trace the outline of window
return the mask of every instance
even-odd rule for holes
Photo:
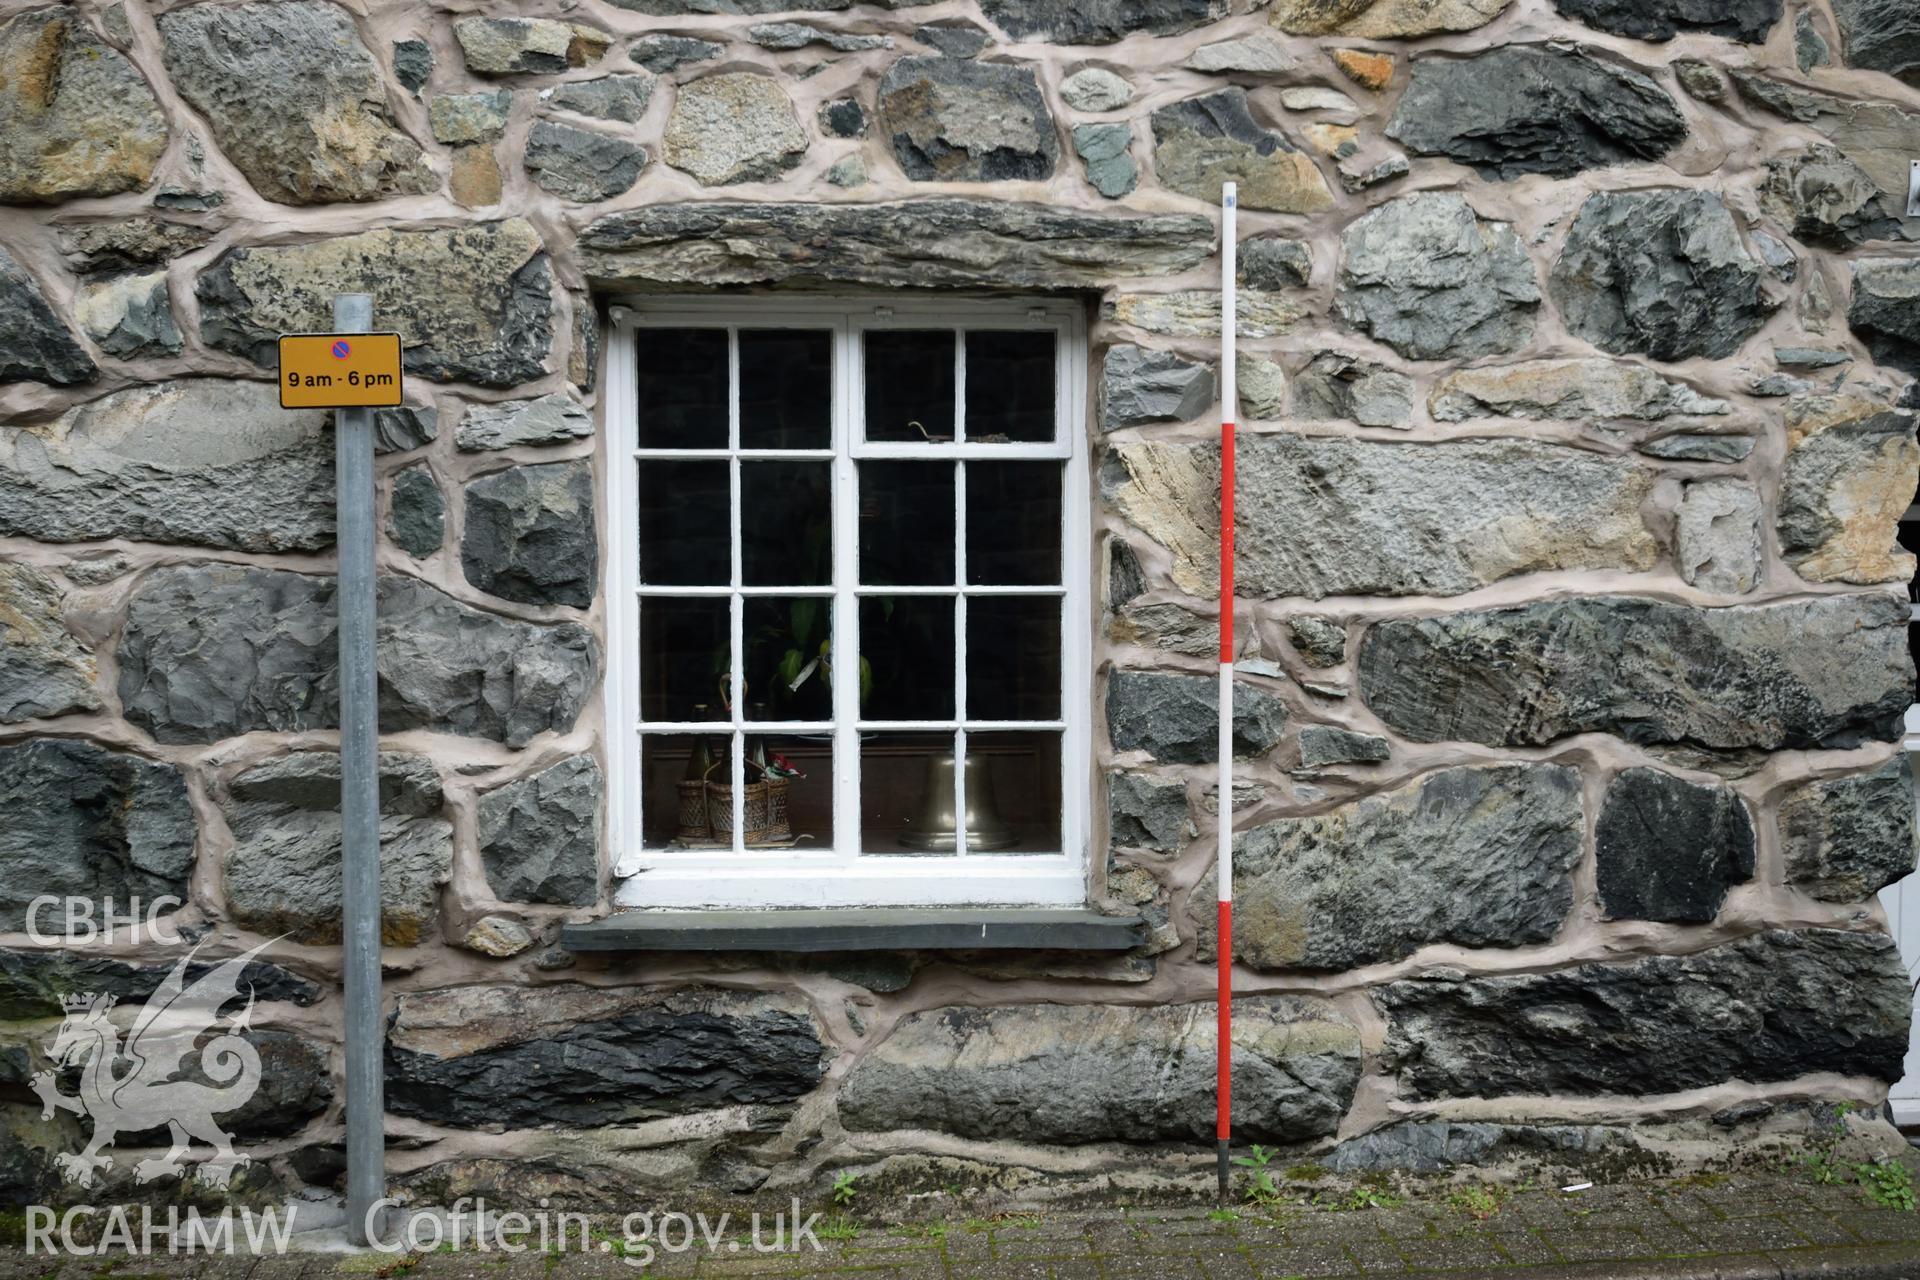
[[[609,753],[620,904],[634,906],[1076,904],[1086,900],[1088,620],[1083,328],[1074,308],[1019,302],[694,301],[640,304],[617,315],[611,369]]]

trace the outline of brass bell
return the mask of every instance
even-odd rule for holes
[[[955,813],[955,757],[950,751],[930,757],[918,817],[911,819],[898,841],[906,847],[935,852],[955,852],[957,845]],[[971,851],[990,851],[1008,848],[1016,841],[1013,830],[1000,818],[986,758],[980,754],[969,754],[965,771],[967,847]]]

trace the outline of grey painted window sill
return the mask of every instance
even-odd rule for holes
[[[793,910],[629,911],[596,920],[564,926],[561,945],[571,951],[703,951],[820,952],[957,950],[1067,950],[1085,952],[1123,952],[1142,943],[1145,923],[1138,917],[1105,916],[1087,909],[943,908],[846,908]]]

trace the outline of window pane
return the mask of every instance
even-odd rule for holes
[[[745,680],[746,718],[753,721],[823,721],[832,719],[831,683],[833,667],[831,640],[832,601],[831,597],[783,597],[748,597],[743,604],[743,631],[746,650]]]
[[[967,718],[971,720],[1052,720],[1060,714],[1060,600],[1050,596],[1019,596],[1011,597],[969,597],[967,621]]]
[[[966,463],[967,511],[967,578],[969,585],[1058,585],[1061,581],[1062,464],[1055,462]]]
[[[867,853],[906,854],[952,854],[954,736],[949,733],[878,733],[861,735],[861,849]]]
[[[767,462],[745,461],[741,463],[742,581],[750,585],[826,585],[832,582],[831,464],[826,462]]]
[[[643,458],[638,464],[639,580],[650,585],[727,585],[731,579],[730,554],[730,506],[728,464],[723,461],[671,461]]]
[[[1056,336],[1051,330],[971,330],[966,333],[966,438],[970,442],[1050,442],[1056,438]]]
[[[864,585],[948,585],[955,581],[954,552],[954,464],[943,462],[861,462],[859,468],[860,582]]]
[[[740,370],[740,445],[746,449],[828,448],[831,444],[832,368],[832,334],[823,330],[742,330],[738,333]]]
[[[748,734],[744,831],[747,844],[754,846],[827,849],[832,847],[834,789],[831,735],[782,736]]]
[[[729,601],[725,598],[680,599],[647,597],[639,601],[641,713],[643,720],[684,722],[722,719],[726,717],[721,682],[729,666]]]
[[[727,333],[725,329],[662,329],[641,327],[636,332],[638,444],[642,448],[726,448],[728,444],[728,382]]]
[[[1060,832],[1061,798],[1061,734],[1056,731],[970,733],[967,737],[969,834],[966,848],[970,853],[1059,853],[1063,846]],[[977,795],[981,778],[986,780],[987,795]]]
[[[868,441],[951,441],[954,434],[955,357],[956,333],[950,330],[869,330],[864,334],[865,426]]]
[[[709,785],[726,780],[731,735],[723,731],[697,736],[642,734],[642,844],[649,849],[712,847],[714,839],[709,808]]]
[[[864,701],[862,717],[869,720],[951,720],[954,716],[955,654],[953,599],[945,597],[907,596],[863,597],[860,610],[861,655],[865,663],[864,682],[870,682],[870,693]]]

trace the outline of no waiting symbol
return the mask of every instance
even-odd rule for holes
[[[331,352],[334,357],[344,359],[350,354],[350,344],[344,340],[337,340],[332,344]]]

